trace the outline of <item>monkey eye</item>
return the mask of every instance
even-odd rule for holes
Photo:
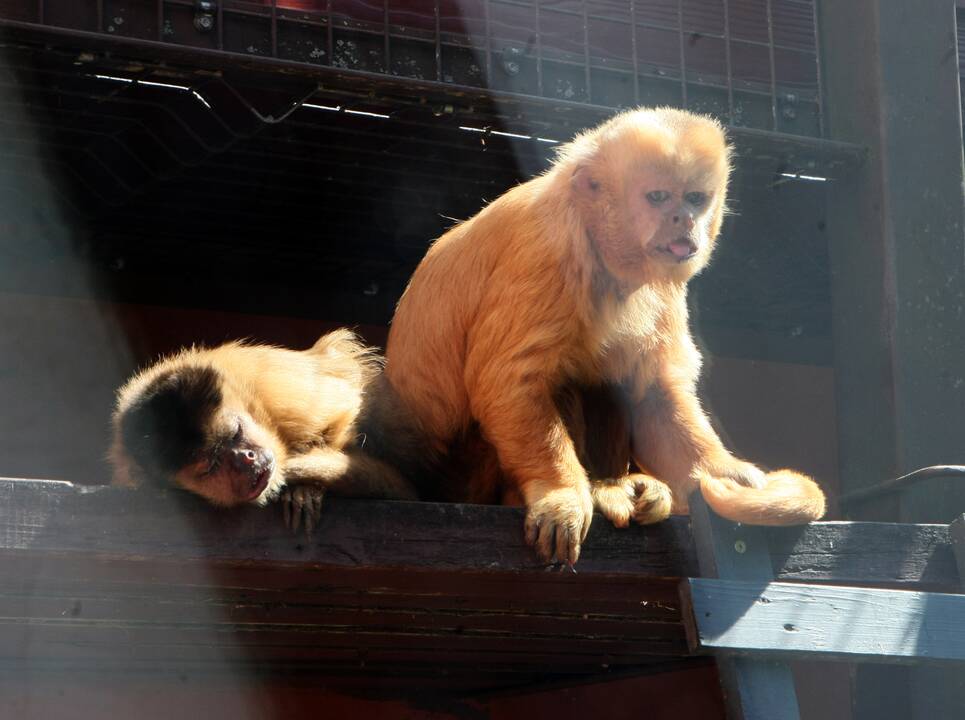
[[[200,477],[207,477],[214,474],[219,470],[221,462],[221,458],[220,453],[213,458],[204,471],[200,473]]]
[[[684,195],[685,202],[695,207],[702,207],[707,204],[709,197],[706,193],[697,191],[689,192]]]
[[[647,193],[646,196],[647,200],[653,205],[658,205],[667,201],[671,195],[668,191],[662,190],[656,190]]]

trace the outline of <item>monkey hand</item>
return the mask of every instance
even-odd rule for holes
[[[323,486],[310,484],[301,484],[293,486],[286,486],[279,497],[282,503],[285,522],[286,527],[290,529],[293,534],[297,533],[303,522],[307,537],[311,537],[320,519],[323,499],[326,491]]]
[[[649,524],[661,521],[669,517],[672,503],[672,494],[668,485],[650,475],[635,473],[618,478],[590,482],[595,507],[618,528],[628,527],[631,519],[640,524]]]
[[[593,501],[587,482],[581,480],[577,485],[556,487],[543,493],[540,497],[527,503],[527,512],[525,524],[525,535],[527,543],[535,548],[540,559],[549,564],[554,563],[574,565],[577,561],[592,519]]]

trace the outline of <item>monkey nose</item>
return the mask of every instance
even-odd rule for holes
[[[246,471],[254,465],[257,459],[257,455],[255,451],[249,448],[234,448],[231,453],[231,460],[232,464],[236,470]]]

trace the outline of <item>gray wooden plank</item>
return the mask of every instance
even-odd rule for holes
[[[788,657],[823,657],[868,662],[905,662],[921,660],[946,660],[965,661],[965,596],[939,593],[778,583],[758,583],[695,578],[689,580],[692,608],[700,648],[731,651],[739,654],[760,653]]]

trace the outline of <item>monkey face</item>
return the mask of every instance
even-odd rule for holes
[[[182,488],[199,495],[216,505],[228,506],[250,502],[263,503],[280,480],[276,468],[278,459],[271,449],[271,439],[246,412],[224,409],[214,418],[207,430],[204,444],[196,450],[192,461],[174,473],[174,482]]]
[[[686,281],[707,263],[721,225],[729,170],[728,148],[721,128],[711,120],[687,114],[679,116],[663,111],[659,114],[643,112],[627,115],[591,156],[578,165],[573,177],[577,200],[589,238],[609,275],[631,288],[656,280]]]
[[[218,505],[227,506],[250,502],[262,503],[275,493],[283,481],[277,466],[282,460],[272,448],[281,446],[274,437],[260,426],[234,397],[220,373],[209,365],[186,365],[157,375],[137,393],[129,403],[120,409],[116,420],[118,440],[122,450],[115,454],[115,461],[125,468],[133,481],[144,480],[176,485],[199,495]]]

